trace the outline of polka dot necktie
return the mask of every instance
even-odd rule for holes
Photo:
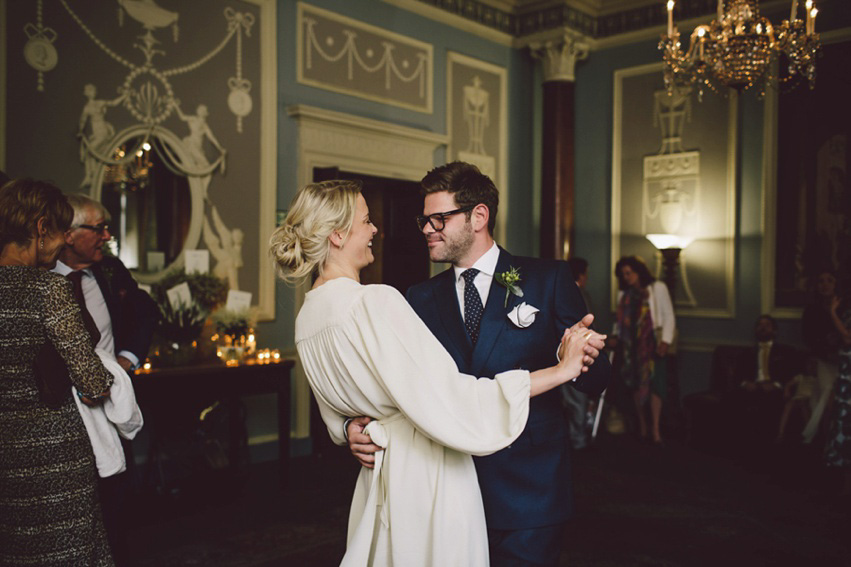
[[[465,271],[460,275],[465,279],[464,296],[464,318],[465,326],[474,346],[477,342],[483,311],[483,305],[478,290],[474,284],[474,280],[480,270],[472,268]]]

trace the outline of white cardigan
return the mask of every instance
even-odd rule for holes
[[[667,285],[660,281],[656,280],[648,286],[649,295],[648,300],[651,318],[656,334],[657,340],[671,345],[674,339],[676,324],[674,310]],[[620,290],[617,296],[617,302],[619,305],[624,293]],[[617,322],[615,322],[613,334],[617,336]]]

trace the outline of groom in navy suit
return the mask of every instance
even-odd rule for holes
[[[406,295],[410,304],[455,360],[461,372],[477,376],[491,376],[510,369],[520,368],[532,371],[554,365],[558,346],[564,330],[579,322],[588,311],[566,262],[513,256],[496,245],[492,237],[498,208],[498,192],[492,181],[472,165],[456,161],[430,171],[421,182],[425,196],[423,216],[417,219],[428,244],[431,261],[452,263],[451,268],[425,282],[411,287]],[[565,523],[573,514],[568,427],[564,417],[558,388],[531,399],[529,418],[524,432],[512,445],[490,456],[475,459],[486,514],[491,560],[493,566],[538,565],[557,565]],[[607,357],[599,357],[589,370],[570,385],[592,396],[606,388],[611,372]],[[367,467],[376,448],[361,432],[366,418],[359,418],[347,425],[350,448]],[[515,285],[523,293],[521,298],[499,281],[512,271],[520,276]],[[509,319],[510,315],[520,313],[520,318]],[[535,309],[518,308],[523,303]]]

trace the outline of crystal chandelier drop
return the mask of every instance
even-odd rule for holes
[[[760,95],[764,94],[766,86],[776,87],[782,85],[793,86],[805,77],[813,89],[815,81],[815,59],[819,49],[819,36],[814,31],[817,11],[812,0],[805,0],[805,21],[798,18],[799,9],[798,0],[793,0],[790,18],[776,27],[767,19],[760,16],[756,0],[718,0],[717,17],[711,23],[697,26],[691,35],[688,51],[683,52],[680,40],[680,34],[673,22],[674,0],[667,0],[667,34],[662,36],[659,46],[663,53],[665,85],[669,92],[680,86],[696,85],[701,96],[704,84],[717,92],[724,92],[723,86],[741,91],[756,86]]]

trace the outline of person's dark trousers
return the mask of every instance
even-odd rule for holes
[[[488,529],[488,536],[490,552],[490,567],[556,567],[559,561],[566,524],[557,525],[521,530],[502,530]]]
[[[99,478],[98,486],[104,526],[116,566],[120,567],[127,564],[126,519],[126,507],[130,486],[128,473],[124,472],[105,478]]]

